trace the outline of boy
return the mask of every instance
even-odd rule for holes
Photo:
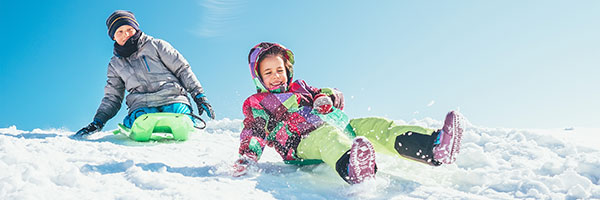
[[[115,41],[113,51],[114,55],[109,63],[104,97],[91,123],[77,132],[75,136],[84,136],[100,131],[106,122],[117,114],[119,110],[126,90],[127,91],[126,102],[129,112],[123,121],[124,125],[130,128],[136,118],[146,113],[164,112],[183,113],[191,114],[191,104],[186,93],[191,94],[198,107],[198,111],[200,115],[205,111],[210,118],[214,119],[214,112],[205,95],[202,87],[185,58],[166,41],[154,38],[142,32],[136,19],[132,12],[128,11],[117,10],[109,16],[106,22],[109,37]]]

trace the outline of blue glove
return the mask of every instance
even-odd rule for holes
[[[194,101],[196,102],[198,108],[198,112],[200,116],[201,115],[206,111],[207,115],[212,119],[215,119],[215,115],[211,105],[209,104],[207,99],[205,95],[202,92],[194,97]]]
[[[79,137],[90,135],[97,132],[101,131],[104,125],[104,123],[97,119],[93,119],[95,120],[85,127],[79,130],[74,136]]]

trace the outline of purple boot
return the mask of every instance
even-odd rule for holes
[[[362,182],[366,179],[373,178],[375,177],[376,170],[375,161],[375,152],[372,144],[363,136],[359,136],[354,139],[352,146],[349,152],[348,175],[348,182],[352,184],[357,184]]]
[[[464,128],[464,124],[462,115],[456,111],[450,111],[446,116],[445,121],[440,134],[439,144],[433,148],[434,159],[440,162],[447,164],[451,164],[456,160],[456,156],[458,155],[461,143],[462,135]]]

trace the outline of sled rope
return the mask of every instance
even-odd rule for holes
[[[194,128],[201,130],[206,128],[206,126],[207,126],[205,121],[201,118],[198,116],[191,113],[188,114],[188,113],[185,114],[189,115],[194,118],[197,119],[202,122],[203,126],[199,127],[199,126],[194,125]]]

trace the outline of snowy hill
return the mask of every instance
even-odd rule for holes
[[[0,129],[0,199],[428,199],[600,199],[600,164],[599,129],[570,128],[565,130],[521,130],[479,127],[471,125],[466,129],[460,154],[455,164],[435,167],[378,154],[377,161],[380,170],[375,180],[351,187],[341,180],[336,173],[325,165],[298,167],[283,164],[280,157],[271,149],[267,150],[256,168],[244,177],[234,178],[229,175],[230,166],[237,157],[241,120],[210,121],[207,129],[191,135],[189,140],[184,142],[150,143],[133,142],[120,135],[114,135],[109,131],[98,133],[85,140],[74,140],[69,137],[73,132],[61,129],[24,131],[13,126]],[[412,124],[435,128],[441,127],[441,122],[430,119],[408,121],[397,124]]]

